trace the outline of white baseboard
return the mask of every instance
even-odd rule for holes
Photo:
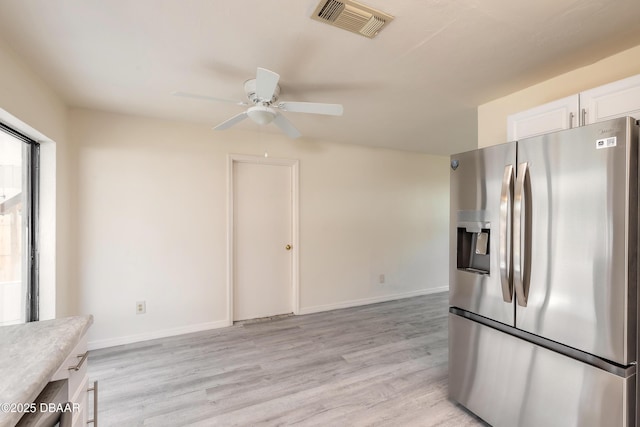
[[[94,350],[139,342],[197,332],[230,326],[229,320],[222,320],[220,321],[203,323],[181,327],[162,330],[120,337],[89,341],[88,346],[88,350]],[[301,308],[297,314],[301,315],[346,308],[390,301],[424,295],[448,291],[449,286],[441,286],[443,287],[432,288],[398,294],[394,294],[335,303]]]
[[[298,314],[301,315],[346,308],[378,303],[413,297],[418,296],[426,295],[448,291],[450,287],[446,286],[424,289],[420,290],[397,294],[386,295],[377,297],[367,298],[355,300],[345,301],[337,303],[306,307],[301,307]]]
[[[88,349],[93,350],[138,342],[180,335],[225,327],[229,326],[229,323],[226,319],[221,321],[203,323],[181,327],[168,329],[121,337],[112,338],[90,341],[88,343]]]

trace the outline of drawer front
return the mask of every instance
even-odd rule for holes
[[[87,337],[85,333],[53,376],[51,381],[62,379],[69,379],[70,386],[70,390],[75,390],[86,373],[87,358],[82,356],[87,354]],[[78,367],[78,369],[70,369],[70,367]]]

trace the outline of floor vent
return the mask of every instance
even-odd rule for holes
[[[383,27],[393,20],[393,16],[368,7],[352,0],[322,0],[311,17],[316,20],[371,38],[375,37]]]

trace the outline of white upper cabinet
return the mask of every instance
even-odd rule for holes
[[[555,131],[567,129],[574,127],[578,125],[579,95],[573,95],[525,111],[508,116],[507,121],[507,141],[512,141]]]
[[[640,75],[637,75],[573,95],[514,114],[507,117],[507,141],[512,141],[538,135],[624,116],[630,116],[640,120]]]
[[[582,112],[584,119],[583,124],[590,124],[601,121],[621,117],[630,116],[640,120],[640,75],[638,75],[609,84],[600,87],[585,91],[580,94],[580,100]]]

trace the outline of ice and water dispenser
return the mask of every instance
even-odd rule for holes
[[[459,220],[457,224],[457,269],[480,274],[490,274],[490,222]]]

